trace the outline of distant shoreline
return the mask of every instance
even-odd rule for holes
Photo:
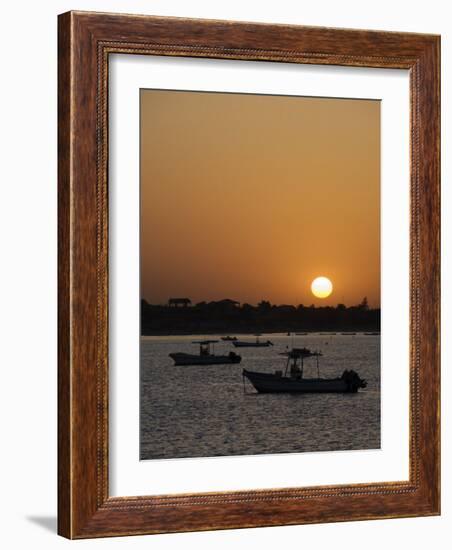
[[[290,336],[304,336],[300,333],[306,333],[306,335],[323,333],[328,336],[333,335],[339,335],[356,332],[357,334],[372,333],[378,333],[380,336],[380,329],[358,328],[346,327],[348,328],[334,329],[308,329],[286,330],[274,329],[244,330],[242,329],[234,331],[200,330],[195,332],[191,330],[187,331],[155,331],[141,332],[140,336],[188,336],[207,335],[230,336],[235,336],[239,335],[248,336],[253,336],[257,334],[277,334],[286,335],[290,332]]]
[[[202,302],[193,306],[189,299],[172,299],[171,303],[175,302],[186,304],[181,306],[162,306],[149,304],[143,299],[141,303],[141,335],[223,334],[228,335],[241,334],[303,332],[380,332],[380,309],[370,309],[365,298],[359,305],[346,307],[343,303],[333,307],[325,307],[282,305],[273,305],[263,300],[257,307],[227,299],[215,302]]]

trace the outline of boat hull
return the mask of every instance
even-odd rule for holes
[[[180,352],[181,353],[172,353],[168,355],[173,359],[176,366],[184,366],[207,365],[232,364],[238,364],[241,360],[241,356],[234,354],[224,355],[197,355]]]
[[[259,393],[356,393],[358,388],[348,383],[341,378],[331,379],[314,378],[310,379],[293,379],[280,375],[254,372],[243,369],[243,376],[247,378]]]
[[[267,347],[272,346],[274,345],[270,342],[250,342],[234,341],[232,342],[235,347]]]

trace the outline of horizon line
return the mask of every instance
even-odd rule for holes
[[[308,308],[313,306],[316,307],[336,307],[340,305],[347,307],[354,307],[366,304],[369,309],[381,309],[381,304],[374,306],[368,305],[367,297],[363,297],[362,301],[351,305],[338,301],[335,305],[318,302],[312,302],[308,304],[301,302],[297,304],[293,303],[273,303],[269,300],[263,299],[258,302],[254,303],[226,298],[211,300],[202,300],[196,302],[187,297],[170,297],[164,302],[155,303],[150,301],[141,295],[140,300],[143,300],[150,305],[159,306],[169,306],[171,301],[180,302],[188,301],[186,307],[195,307],[202,304],[211,304],[225,302],[236,303],[238,308],[247,305],[254,307],[258,307],[262,303],[268,304],[272,307],[281,307],[286,306],[298,308],[300,306]]]

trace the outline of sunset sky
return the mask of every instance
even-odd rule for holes
[[[141,296],[151,303],[166,303],[169,297],[189,297],[193,303],[227,298],[254,304],[264,299],[276,304],[354,305],[366,295],[372,307],[380,306],[380,101],[193,92],[141,90]],[[333,294],[324,299],[314,297],[309,286],[316,276],[327,276],[333,284]]]

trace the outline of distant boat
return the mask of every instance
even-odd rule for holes
[[[224,341],[236,341],[237,339],[237,337],[229,336],[228,336],[221,337],[221,340]]]
[[[380,334],[380,332],[365,332],[364,335],[371,336],[379,336]]]
[[[193,344],[198,344],[200,348],[199,354],[191,354],[182,352],[170,353],[169,356],[173,359],[176,366],[205,365],[228,364],[239,364],[242,358],[233,351],[226,355],[215,355],[213,352],[213,345],[219,341],[217,340],[203,340],[201,341],[194,341]]]
[[[301,336],[308,335],[308,333],[306,332],[299,332],[301,333],[296,333],[297,336]]]
[[[236,340],[232,342],[235,347],[264,347],[273,346],[274,344],[269,340],[265,341],[261,341],[260,338],[261,334],[256,334],[256,341]]]
[[[281,370],[274,373],[269,373],[250,371],[243,369],[242,376],[248,379],[254,387],[260,393],[356,393],[358,389],[367,387],[367,382],[359,377],[359,376],[354,370],[344,370],[341,377],[329,379],[321,378],[319,374],[319,365],[318,360],[322,353],[318,351],[312,352],[306,348],[295,348],[290,351],[280,354],[288,357],[284,374]],[[304,359],[316,356],[317,362],[317,378],[303,378]]]
[[[356,335],[356,332],[342,332],[341,335],[353,336]]]

